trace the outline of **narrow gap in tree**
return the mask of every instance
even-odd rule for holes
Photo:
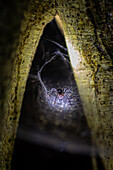
[[[34,57],[28,78],[22,106],[20,120],[16,138],[13,158],[12,165],[12,170],[35,168],[50,169],[67,168],[71,168],[84,169],[84,165],[87,170],[92,170],[91,155],[91,141],[90,130],[88,126],[86,118],[83,111],[83,107],[74,77],[69,58],[68,51],[66,46],[65,39],[63,33],[59,28],[55,18],[51,22],[46,25],[42,35]],[[56,167],[53,168],[52,160]],[[67,159],[69,161],[64,161]]]

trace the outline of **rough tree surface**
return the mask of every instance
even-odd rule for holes
[[[113,36],[113,3],[109,1],[97,0],[93,2],[91,0],[87,1],[83,0],[58,0],[54,1],[52,0],[36,1],[32,0],[26,1],[17,1],[11,0],[13,1],[6,4],[0,1],[1,7],[1,34],[0,59],[0,117],[0,169],[2,170],[10,169],[11,157],[12,159],[13,146],[19,119],[21,106],[27,78],[38,43],[44,27],[47,23],[51,21],[57,13],[61,19],[68,49],[75,77],[83,104],[86,117],[92,132],[92,138],[93,142],[101,151],[101,157],[106,169],[113,169],[113,140],[112,142],[113,134],[113,58],[113,52],[112,48]]]

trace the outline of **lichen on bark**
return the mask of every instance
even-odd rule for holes
[[[45,25],[52,20],[56,13],[58,14],[62,22],[64,33],[75,77],[81,97],[83,102],[85,114],[90,127],[92,131],[92,137],[93,143],[101,149],[100,154],[106,168],[112,169],[113,163],[113,152],[112,154],[113,146],[112,138],[113,126],[113,87],[112,83],[113,79],[113,56],[112,43],[113,9],[112,11],[113,4],[112,2],[97,0],[93,2],[90,0],[87,1],[83,0],[69,1],[65,0],[49,1],[51,0],[39,1],[28,0],[30,1],[21,2],[14,1],[9,5],[2,4],[2,13],[1,18],[3,36],[1,37],[2,45],[0,48],[1,52],[0,63],[1,78],[0,79],[1,86],[0,87],[0,105],[1,111],[0,116],[0,122],[1,126],[0,131],[0,137],[1,141],[0,148],[0,158],[2,162],[1,166],[3,170],[10,168],[10,164],[14,141],[18,124],[22,101],[25,88],[26,81],[39,40]],[[11,15],[8,20],[9,13]],[[72,63],[76,60],[76,63]]]

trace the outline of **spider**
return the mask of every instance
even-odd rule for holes
[[[58,94],[61,95],[62,95],[63,92],[62,89],[57,89]]]
[[[52,89],[47,91],[46,96],[46,101],[50,107],[54,107],[55,108],[60,109],[60,111],[62,111],[66,109],[67,110],[68,110],[73,107],[72,104],[74,102],[75,98],[73,94],[73,91],[66,88],[57,88],[59,89],[52,88]]]

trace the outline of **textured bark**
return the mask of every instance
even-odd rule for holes
[[[92,138],[93,144],[99,148],[101,157],[105,166],[106,170],[111,168],[113,168],[113,143],[112,139],[113,133],[113,82],[113,52],[112,48],[113,24],[113,6],[112,2],[107,2],[96,0],[95,2],[82,0],[69,0],[71,1],[63,0],[52,1],[47,0],[43,1],[36,1],[31,0],[27,1],[13,1],[9,4],[2,4],[1,15],[1,22],[2,34],[1,39],[2,43],[0,49],[1,53],[0,60],[0,70],[1,74],[0,83],[0,137],[1,141],[0,146],[0,162],[1,169],[10,169],[10,163],[12,156],[13,146],[19,119],[22,101],[27,78],[34,55],[42,32],[45,25],[52,20],[56,13],[60,16],[69,53],[76,80],[83,104],[86,117],[92,132]]]
[[[17,5],[13,0],[12,3],[4,8],[5,4],[3,4],[3,15],[6,12],[4,10],[8,11],[5,16],[3,16],[3,19],[7,19],[8,16],[10,16],[8,20],[9,22],[3,23],[2,27],[7,29],[6,31],[8,35],[4,33],[3,40],[6,41],[8,49],[4,50],[5,46],[3,43],[4,48],[0,47],[3,53],[1,56],[1,66],[2,76],[0,80],[1,82],[1,96],[0,100],[1,108],[0,117],[1,131],[0,136],[1,140],[0,155],[0,162],[1,169],[10,169],[10,165],[12,156],[14,141],[16,135],[16,131],[18,124],[22,101],[28,74],[36,49],[39,40],[45,25],[52,20],[55,15],[54,5],[54,1],[27,1],[25,4],[23,10],[21,6],[23,2],[17,2]],[[17,13],[13,11],[13,5]],[[9,36],[12,42],[8,41]],[[10,25],[10,19],[13,24]],[[15,19],[15,21],[11,20]],[[18,22],[19,19],[19,24]]]

